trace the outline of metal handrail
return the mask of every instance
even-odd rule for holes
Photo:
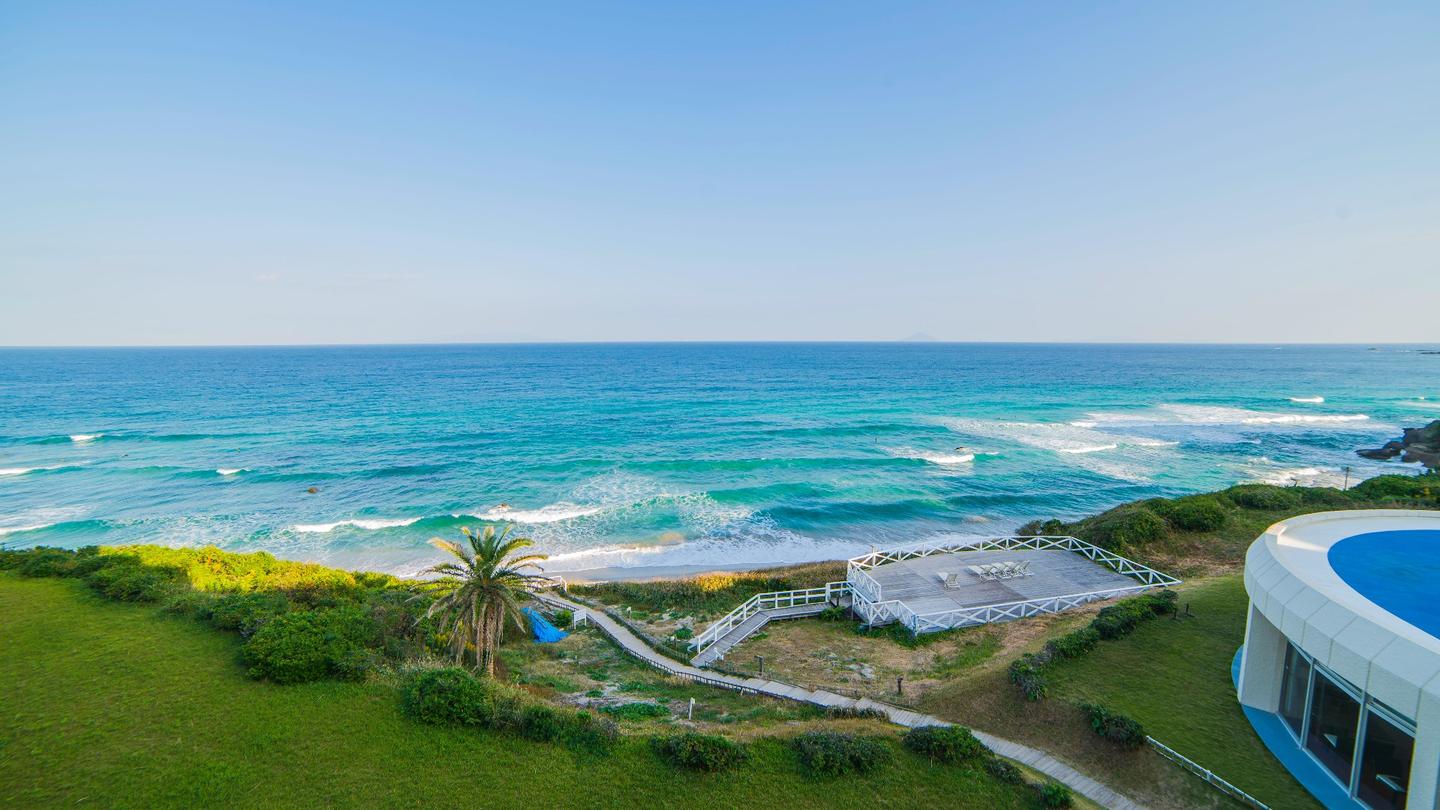
[[[1147,735],[1145,741],[1164,757],[1180,765],[1226,794],[1258,810],[1269,810],[1268,806],[1257,799],[1211,771],[1165,745],[1154,738]]]

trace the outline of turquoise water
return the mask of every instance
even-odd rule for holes
[[[1246,480],[1340,483],[1344,464],[1358,477],[1414,467],[1366,462],[1352,452],[1440,415],[1440,357],[1408,348],[895,344],[635,344],[224,349],[0,350],[0,540],[14,544],[201,543],[402,572],[414,571],[433,556],[425,539],[488,521],[512,520],[556,558],[555,568],[777,562],[823,558],[950,533],[997,533],[1035,517],[1078,516],[1133,498],[1204,490]]]
[[[1331,566],[1344,582],[1371,601],[1395,616],[1433,636],[1440,637],[1440,613],[1435,612],[1435,598],[1440,589],[1440,530],[1399,530],[1366,533],[1343,539],[1330,547],[1328,557]]]

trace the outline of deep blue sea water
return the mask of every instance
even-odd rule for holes
[[[1205,490],[1247,480],[1339,483],[1346,464],[1355,479],[1414,467],[1366,462],[1352,452],[1440,416],[1440,357],[1407,347],[1177,346],[940,344],[626,344],[212,349],[0,349],[0,540],[13,544],[202,543],[391,571],[413,572],[434,556],[424,541],[468,525],[511,520],[556,558],[554,568],[771,562],[826,558],[947,533],[999,533],[1035,517],[1080,516],[1132,498]]]
[[[1436,583],[1440,581],[1440,531],[1419,529],[1364,533],[1343,539],[1331,546],[1328,552],[1328,560],[1339,577],[1359,593],[1385,610],[1434,637],[1440,638],[1440,616],[1435,609]]]

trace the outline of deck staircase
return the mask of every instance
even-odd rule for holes
[[[694,666],[706,666],[723,658],[730,649],[774,620],[816,615],[832,605],[849,605],[850,596],[848,582],[833,582],[818,588],[764,593],[756,595],[696,636],[691,644],[696,653],[692,660]]]

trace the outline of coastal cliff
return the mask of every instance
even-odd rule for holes
[[[1433,471],[1440,471],[1440,420],[1436,420],[1423,427],[1404,429],[1401,439],[1389,441],[1380,448],[1358,450],[1357,454],[1364,458],[1378,460],[1389,460],[1398,457],[1402,462],[1419,463]]]

